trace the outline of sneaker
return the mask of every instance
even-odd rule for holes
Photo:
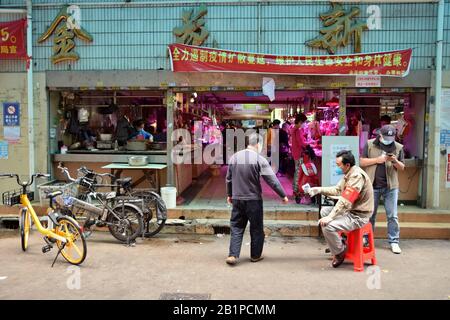
[[[235,265],[237,262],[237,258],[233,256],[230,256],[226,258],[226,263],[229,265]]]
[[[391,243],[391,248],[392,252],[396,254],[400,254],[402,252],[400,246],[399,248],[399,244],[397,243]]]
[[[363,247],[367,247],[365,248],[369,247],[369,240],[367,235],[364,235],[363,238]]]
[[[262,260],[265,258],[262,256],[254,258],[252,256],[251,261],[252,262],[257,262]]]

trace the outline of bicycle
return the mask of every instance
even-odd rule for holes
[[[44,177],[50,177],[50,175],[38,173],[32,175],[30,181],[20,181],[18,174],[6,173],[2,173],[0,177],[16,178],[17,182],[22,188],[20,191],[7,191],[2,194],[2,200],[5,205],[12,206],[19,204],[21,205],[19,216],[19,225],[21,241],[21,247],[23,251],[27,251],[30,231],[32,226],[32,221],[36,226],[38,231],[44,235],[44,240],[47,244],[42,249],[42,253],[48,253],[56,242],[58,248],[58,252],[52,264],[52,268],[60,253],[70,264],[79,265],[85,260],[87,253],[86,241],[78,224],[74,219],[60,214],[53,208],[53,199],[63,193],[60,191],[56,191],[47,195],[47,197],[50,201],[50,205],[47,211],[48,223],[47,229],[43,227],[31,203],[34,199],[34,192],[26,190],[33,184],[35,178]],[[80,240],[79,244],[76,243]]]
[[[157,234],[164,228],[167,218],[167,209],[165,204],[160,195],[156,192],[152,190],[138,189],[132,189],[132,178],[126,177],[128,178],[117,179],[114,175],[107,173],[98,173],[85,167],[82,167],[77,170],[94,181],[99,181],[98,186],[115,188],[117,197],[126,197],[127,201],[132,202],[138,199],[143,201],[143,205],[141,208],[144,215],[144,231],[143,236],[147,238],[153,237]],[[112,184],[102,184],[104,176],[110,178]]]
[[[83,192],[77,197],[68,196],[63,201],[59,201],[59,205],[63,214],[76,218],[86,213],[89,215],[83,226],[85,232],[90,232],[90,227],[94,225],[100,227],[108,226],[110,233],[119,241],[129,244],[142,234],[143,226],[143,213],[139,206],[129,201],[128,197],[118,197],[116,192],[111,192],[105,193],[97,192],[97,188],[104,186],[97,184],[95,178],[85,175],[83,175],[76,179],[72,178],[68,170],[60,164],[58,168],[62,170],[70,181],[77,183]],[[93,205],[93,201],[98,202]]]

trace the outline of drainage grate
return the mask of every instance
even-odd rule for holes
[[[214,234],[230,234],[230,227],[228,226],[213,226],[214,232]]]
[[[159,300],[210,300],[211,296],[211,294],[200,294],[180,293],[162,293],[160,296]]]

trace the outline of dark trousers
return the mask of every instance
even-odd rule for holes
[[[260,257],[262,253],[265,238],[263,226],[263,200],[232,200],[233,205],[230,222],[231,234],[229,256],[239,257],[240,255],[241,247],[244,233],[248,220],[250,223],[251,249],[251,257],[256,258]]]

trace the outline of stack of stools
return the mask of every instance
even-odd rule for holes
[[[364,264],[366,260],[371,260],[372,265],[376,265],[376,261],[374,239],[372,225],[370,222],[362,227],[349,232],[345,231],[340,232],[340,235],[345,234],[347,238],[346,242],[347,250],[345,258],[347,260],[353,261],[354,267],[355,272],[364,272]],[[368,239],[369,243],[368,247],[364,247],[363,239],[364,235],[368,235]]]

